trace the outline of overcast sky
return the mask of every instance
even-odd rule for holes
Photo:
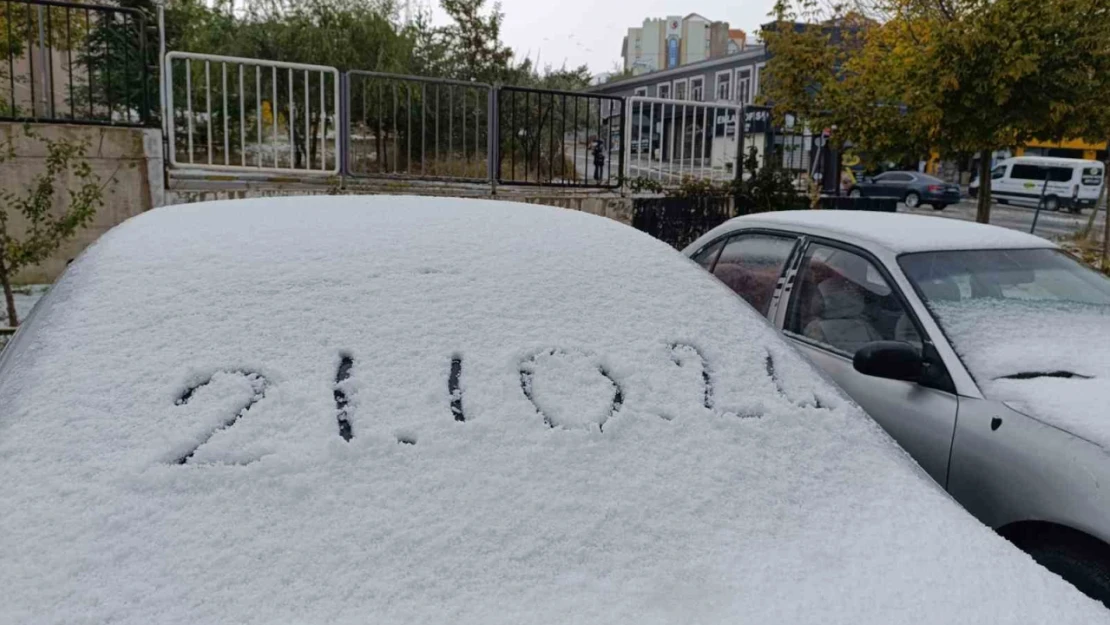
[[[586,63],[594,74],[611,71],[615,63],[619,63],[622,39],[629,27],[640,26],[645,18],[698,13],[709,19],[729,22],[731,27],[746,30],[750,36],[766,21],[775,0],[501,0],[502,11],[505,15],[502,38],[520,58],[528,56],[544,65],[575,67]],[[424,0],[424,6],[432,5],[434,22],[443,23],[447,20],[436,0]],[[492,7],[494,0],[487,0],[487,5]]]

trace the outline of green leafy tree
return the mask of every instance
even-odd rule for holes
[[[859,30],[859,40],[833,46],[843,23],[853,17],[833,11],[831,16],[809,0],[785,0],[776,7],[777,24],[792,23],[796,17],[819,22],[825,37],[784,35],[781,25],[766,35],[770,52],[768,94],[776,106],[795,107],[823,125],[837,125],[839,138],[853,143],[859,152],[897,161],[936,150],[943,156],[972,153],[980,155],[979,177],[988,180],[992,152],[1018,146],[1034,139],[1050,140],[1106,134],[1102,115],[1110,76],[1110,11],[1103,0],[880,0],[870,4],[868,14],[879,18]],[[990,221],[990,185],[981,185],[977,219],[982,222]]]
[[[23,191],[0,190],[0,284],[3,290],[9,323],[12,327],[18,324],[11,279],[22,268],[43,262],[65,242],[90,223],[102,205],[105,186],[91,169],[86,157],[88,144],[64,139],[50,139],[36,134],[28,127],[24,127],[24,136],[43,145],[46,150],[43,171],[32,178],[30,184]],[[0,163],[15,157],[14,140],[10,140],[0,158]],[[14,231],[12,221],[19,214],[25,226],[19,232]]]

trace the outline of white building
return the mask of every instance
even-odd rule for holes
[[[744,50],[743,39],[739,40],[739,47],[733,34],[741,31],[730,31],[727,23],[712,21],[696,13],[692,13],[684,17],[672,15],[662,19],[645,19],[640,27],[629,28],[622,47],[622,56],[624,60],[624,70],[639,75],[724,56]]]

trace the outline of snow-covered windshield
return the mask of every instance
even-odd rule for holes
[[[1038,249],[942,251],[907,254],[900,257],[899,262],[906,275],[928,303],[989,299],[1076,303],[1110,307],[1110,279],[1086,267],[1058,249],[1042,248]]]

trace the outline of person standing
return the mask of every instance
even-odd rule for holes
[[[604,144],[600,138],[594,140],[593,150],[592,148],[594,167],[594,177],[596,182],[600,182],[602,177],[602,173],[605,162],[605,148]]]

